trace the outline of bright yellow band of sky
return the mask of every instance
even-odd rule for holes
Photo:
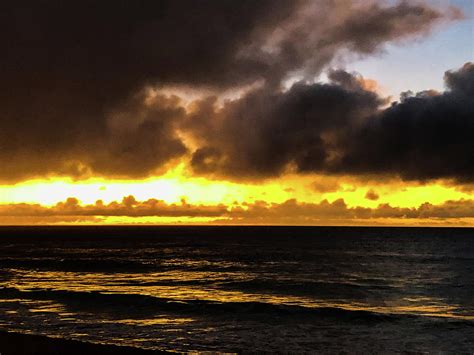
[[[353,181],[342,178],[322,176],[289,176],[264,182],[250,183],[243,183],[209,180],[205,178],[186,176],[181,165],[162,176],[138,181],[124,180],[109,180],[101,178],[94,178],[78,182],[68,178],[58,178],[31,180],[11,185],[0,185],[0,204],[21,203],[36,203],[46,206],[50,206],[73,196],[86,205],[102,199],[106,204],[132,194],[138,201],[154,198],[170,203],[176,203],[184,199],[191,204],[226,204],[260,201],[280,203],[293,198],[301,202],[318,202],[324,199],[331,201],[343,198],[349,206],[375,207],[381,203],[388,203],[395,207],[416,207],[426,202],[439,204],[449,200],[469,199],[474,196],[468,191],[463,191],[457,187],[441,183],[421,184],[395,182],[385,183]],[[366,199],[366,193],[370,190],[375,191],[380,198],[374,200]]]
[[[288,201],[294,201],[299,206],[312,206],[327,202],[336,206],[340,200],[344,200],[345,209],[367,208],[377,210],[380,206],[389,205],[394,208],[404,208],[417,209],[428,203],[434,206],[439,206],[450,201],[473,201],[472,191],[446,182],[439,182],[426,184],[403,182],[398,180],[384,181],[346,177],[306,175],[289,175],[271,180],[251,183],[222,181],[190,176],[183,165],[179,165],[164,175],[137,181],[127,180],[110,180],[102,178],[94,178],[76,181],[72,179],[59,177],[26,181],[11,185],[0,185],[0,208],[4,208],[0,218],[0,224],[87,224],[94,223],[117,224],[157,224],[178,223],[185,224],[228,223],[255,224],[265,223],[278,224],[292,223],[303,224],[340,224],[363,225],[381,224],[402,225],[473,225],[474,218],[465,215],[465,208],[461,210],[464,215],[459,221],[454,216],[449,220],[441,218],[401,218],[389,216],[381,217],[376,221],[369,219],[347,219],[343,216],[339,219],[314,216],[315,219],[300,218],[294,209],[287,212],[294,215],[287,220],[282,209]],[[234,208],[254,211],[245,217],[186,215],[173,216],[159,215],[133,216],[125,214],[119,215],[75,215],[69,209],[66,215],[62,209],[58,211],[57,206],[72,198],[76,199],[79,206],[90,208],[97,205],[96,201],[101,200],[99,205],[118,204],[123,208],[123,198],[131,195],[139,203],[152,199],[162,201],[167,207],[176,208],[190,207],[205,208],[216,206],[222,206],[230,211]],[[15,214],[22,204],[49,209],[33,216],[30,211],[24,216]],[[263,218],[258,209],[262,202],[270,215]],[[279,208],[278,216],[270,214]],[[442,214],[449,214],[448,205]],[[316,211],[324,212],[324,206]]]

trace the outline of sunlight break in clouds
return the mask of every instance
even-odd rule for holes
[[[57,3],[40,4],[33,1],[27,9],[8,5],[5,9],[5,29],[0,36],[10,47],[0,61],[2,93],[0,97],[0,204],[12,207],[22,203],[37,204],[54,214],[54,205],[74,195],[84,208],[101,199],[106,205],[131,194],[140,201],[156,199],[170,205],[185,199],[190,206],[225,206],[227,212],[236,205],[263,203],[280,205],[292,200],[310,211],[314,204],[344,200],[350,210],[357,207],[375,209],[386,203],[395,208],[419,208],[424,202],[439,206],[451,201],[471,200],[473,196],[474,160],[472,147],[474,107],[473,96],[474,64],[467,62],[446,70],[444,91],[402,92],[398,101],[385,95],[391,88],[380,88],[375,77],[370,79],[345,68],[353,61],[383,55],[387,46],[414,46],[459,23],[471,21],[459,7],[428,1],[287,0],[196,3],[166,0],[136,4],[118,4],[98,3],[90,8],[74,2],[66,15]],[[224,223],[246,221],[228,216]],[[363,216],[356,214],[349,216],[354,223]],[[248,223],[258,222],[250,215],[244,215]],[[410,82],[410,72],[399,73]],[[277,219],[264,218],[269,223],[278,223]]]

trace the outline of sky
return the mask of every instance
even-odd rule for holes
[[[468,0],[397,1],[393,0],[319,0],[199,1],[143,1],[136,2],[94,1],[6,3],[0,33],[4,48],[0,63],[0,224],[220,224],[474,226],[474,1]]]
[[[411,90],[415,92],[430,88],[440,91],[444,90],[443,74],[446,70],[459,68],[465,63],[473,60],[474,56],[474,0],[440,0],[427,2],[436,6],[456,6],[464,12],[465,20],[457,21],[432,32],[429,36],[425,36],[415,41],[401,45],[390,44],[385,48],[385,53],[348,63],[347,67],[360,73],[366,77],[375,78],[386,94],[398,100],[400,92]],[[400,73],[410,73],[410,75],[400,75]]]

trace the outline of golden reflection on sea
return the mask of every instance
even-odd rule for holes
[[[3,285],[7,287],[15,288],[21,291],[47,290],[81,292],[96,292],[104,294],[120,294],[149,296],[176,302],[182,302],[196,300],[203,300],[213,302],[258,302],[278,305],[297,306],[313,308],[330,307],[353,311],[367,311],[383,314],[416,314],[426,316],[470,320],[474,320],[474,315],[459,314],[455,305],[445,304],[442,299],[423,297],[407,297],[397,300],[388,301],[378,306],[362,302],[341,302],[337,300],[323,300],[311,297],[266,293],[248,292],[233,290],[228,290],[219,287],[220,283],[225,284],[225,280],[241,281],[254,280],[255,274],[240,272],[183,271],[173,270],[156,273],[109,273],[89,272],[35,271],[19,269],[11,269],[16,276]],[[159,324],[170,322],[189,322],[192,318],[176,319],[169,320],[161,318],[157,319],[123,319],[118,321],[127,324],[140,324],[144,325]],[[28,301],[38,304],[30,312],[48,312],[65,313],[60,304],[39,306],[39,301]],[[201,286],[198,281],[203,281]]]

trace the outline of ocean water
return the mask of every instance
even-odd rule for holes
[[[128,345],[141,348],[185,352],[190,351],[324,353],[474,353],[474,229],[422,228],[190,227],[62,227],[18,228],[0,228],[0,330],[5,330],[99,343]]]

